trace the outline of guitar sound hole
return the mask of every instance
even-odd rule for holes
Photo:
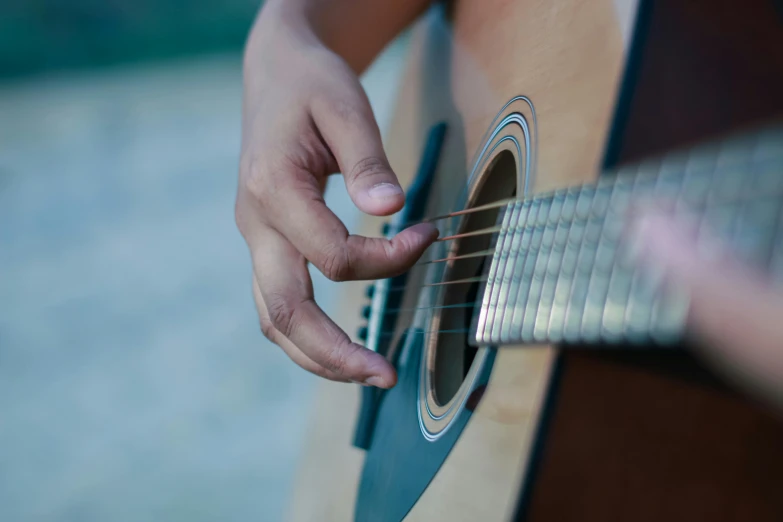
[[[456,394],[469,371],[477,351],[475,347],[469,345],[466,331],[470,328],[475,306],[468,306],[479,298],[482,283],[448,285],[442,303],[445,307],[441,314],[440,330],[448,332],[439,334],[432,372],[434,397],[439,405],[446,405]],[[512,197],[516,194],[517,164],[511,152],[501,151],[489,165],[476,195],[469,206],[475,207]],[[450,281],[482,276],[488,257],[476,257],[457,260],[446,273],[445,280]],[[467,215],[462,233],[493,227],[502,217],[497,208]],[[459,239],[455,255],[460,256],[490,249],[493,245],[494,235],[486,234]]]

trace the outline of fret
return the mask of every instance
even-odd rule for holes
[[[623,320],[624,312],[631,288],[632,276],[632,265],[630,257],[622,242],[620,242],[621,234],[611,233],[612,227],[622,228],[625,212],[629,205],[638,177],[638,169],[625,173],[622,177],[618,176],[617,183],[610,206],[608,218],[611,222],[609,238],[616,242],[615,252],[616,256],[610,273],[604,308],[601,319],[601,336],[610,341],[615,341],[621,339],[623,331]]]
[[[660,345],[669,345],[674,343],[680,336],[685,325],[689,303],[687,297],[674,285],[668,284],[658,267],[642,267],[638,269],[640,280],[636,290],[644,296],[634,318],[638,318],[645,308],[648,299],[651,298],[651,305],[649,313],[649,322],[646,326],[642,320],[628,325],[632,341],[643,342],[649,339]],[[676,187],[677,193],[674,209],[675,216],[685,217],[691,213],[691,209],[706,204],[713,186],[711,172],[707,171],[690,172],[686,171],[679,181],[669,180]],[[721,148],[717,155],[723,154],[727,161],[731,156],[726,154],[727,149]],[[648,331],[644,332],[645,327]]]
[[[563,329],[563,339],[569,342],[579,341],[582,316],[586,303],[588,286],[597,247],[598,238],[601,231],[602,220],[598,221],[591,211],[597,188],[591,187],[586,191],[590,196],[583,201],[583,206],[577,206],[577,218],[586,219],[581,241],[578,247],[579,252],[566,308]]]
[[[776,219],[775,218],[774,232],[772,232],[773,244],[769,261],[769,271],[773,284],[779,287],[783,287],[783,206],[779,206]]]
[[[595,188],[595,191],[589,212],[591,217],[598,219],[603,219],[607,213],[616,183],[616,179],[608,178],[600,181]]]
[[[754,166],[757,170],[754,186],[757,192],[763,194],[777,194],[783,191],[783,176],[779,163],[768,160],[760,161]]]
[[[643,263],[645,260],[635,259],[632,269],[631,282],[624,319],[623,334],[628,340],[634,343],[640,343],[648,341],[651,336],[652,319],[656,312],[656,303],[660,302],[661,296],[661,285],[663,281],[663,275],[658,267]],[[644,185],[637,185],[634,191],[644,193],[645,189],[650,191],[656,198],[661,197],[674,204],[675,209],[678,205],[682,191],[683,176],[673,176],[672,169],[666,175],[656,176],[653,184],[649,188]],[[688,164],[689,158],[683,158],[683,167]]]
[[[548,216],[543,226],[541,241],[528,292],[528,296],[522,321],[522,337],[527,338],[532,338],[536,319],[540,305],[540,301],[544,279],[554,240],[555,230],[561,214],[564,196],[564,191],[560,191],[553,194]]]
[[[742,202],[733,239],[731,243],[733,248],[740,259],[758,268],[764,268],[769,267],[774,248],[776,231],[775,224],[781,211],[781,200],[773,195],[769,196],[763,196],[757,200],[748,199]]]
[[[672,203],[673,205],[680,198],[683,178],[680,172],[676,172],[672,169],[658,176],[656,181],[653,195],[654,199]]]
[[[520,251],[511,270],[509,280],[508,297],[505,308],[493,327],[493,335],[501,339],[505,336],[510,336],[514,330],[512,326],[513,318],[519,293],[519,289],[522,284],[524,267],[529,256],[535,253],[536,248],[533,239],[537,223],[541,215],[548,211],[547,206],[547,198],[542,197],[530,211],[527,219],[521,227],[522,232],[520,238]]]
[[[686,187],[683,191],[678,201],[685,209],[696,209],[701,208],[705,205],[710,193],[711,187],[712,177],[710,172],[687,170],[684,175],[683,186]]]
[[[506,208],[504,217],[506,232],[502,239],[498,237],[498,243],[503,243],[499,255],[497,247],[493,264],[496,268],[494,275],[494,284],[487,289],[491,297],[488,306],[489,313],[487,319],[489,329],[495,323],[498,313],[502,313],[504,308],[498,309],[498,303],[505,303],[505,290],[508,286],[508,281],[511,276],[511,270],[507,269],[514,263],[509,263],[509,258],[517,255],[512,246],[518,233],[518,226],[520,214],[524,212],[526,214],[530,206],[529,202],[521,205],[517,202]]]
[[[652,312],[654,300],[656,296],[656,289],[661,277],[660,271],[651,266],[640,265],[636,267],[633,273],[624,319],[623,334],[629,340],[637,343],[646,341],[648,336],[650,320]]]
[[[536,221],[542,206],[542,200],[536,200],[531,206],[524,222],[518,234],[515,234],[516,239],[514,244],[518,244],[519,248],[515,255],[513,262],[512,269],[508,271],[507,299],[503,301],[507,304],[502,314],[498,316],[496,322],[492,326],[492,335],[496,338],[502,339],[510,337],[511,327],[511,317],[513,314],[516,300],[517,292],[520,282],[521,275],[515,273],[516,268],[524,265],[527,255],[530,253],[533,228],[528,225]]]
[[[660,345],[673,344],[680,336],[685,324],[689,302],[676,285],[667,284],[663,274],[655,267],[641,268],[640,277],[649,279],[642,286],[642,293],[652,296],[652,303],[649,314],[649,322],[647,336],[637,331],[639,342],[648,338]],[[712,171],[687,171],[688,160],[684,165],[686,171],[677,184],[677,194],[673,214],[682,218],[687,217],[692,213],[692,209],[705,205],[714,186]],[[718,146],[716,166],[720,161],[721,155],[728,161],[727,149]],[[640,331],[643,328],[640,323],[637,327]]]
[[[511,240],[510,247],[512,251],[507,259],[507,265],[503,266],[502,280],[503,284],[498,292],[498,299],[499,303],[507,303],[507,296],[509,287],[514,275],[514,268],[520,253],[518,248],[522,239],[523,231],[529,221],[536,218],[541,202],[537,202],[537,205],[529,205],[512,216],[512,226],[514,230],[511,236]],[[496,325],[500,324],[502,316],[506,311],[505,308],[496,314]]]
[[[499,311],[491,328],[492,335],[499,339],[503,334],[503,325],[509,322],[512,314],[520,278],[518,269],[526,256],[530,254],[532,237],[535,223],[544,203],[544,198],[539,198],[531,206],[524,220],[518,223],[518,230],[515,234],[514,244],[518,245],[518,250],[510,261],[512,263],[504,276],[506,298],[500,302],[505,303],[505,307]]]
[[[541,291],[541,299],[538,312],[536,316],[533,336],[536,341],[542,341],[546,339],[550,330],[553,313],[556,286],[561,272],[561,268],[569,231],[570,223],[573,218],[579,192],[573,189],[569,189],[563,192],[563,200],[559,218],[556,225],[551,253],[549,258]]]
[[[487,285],[484,292],[482,308],[477,328],[481,331],[485,324],[492,325],[494,320],[501,291],[507,286],[502,283],[509,253],[513,252],[511,245],[513,238],[513,233],[509,235],[508,231],[515,227],[517,222],[515,219],[524,203],[517,202],[511,205],[511,209],[507,206],[503,215],[500,233],[496,242],[495,253],[489,269]]]
[[[615,244],[606,233],[613,225],[607,225],[607,212],[616,184],[612,183],[598,189],[596,199],[597,203],[593,205],[593,217],[600,225],[600,229],[593,266],[590,274],[580,328],[581,339],[588,342],[595,341],[600,338],[602,316],[606,301],[610,278],[615,255]]]
[[[686,321],[689,303],[688,296],[679,288],[673,285],[667,285],[664,281],[658,290],[650,319],[650,338],[659,345],[671,345],[680,339]]]
[[[706,237],[729,238],[733,237],[733,229],[736,218],[736,214],[730,205],[725,204],[717,205],[718,204],[708,205],[701,214],[698,234],[698,238]],[[709,244],[699,240],[696,246],[709,248]]]
[[[548,335],[550,339],[562,340],[563,336],[568,300],[575,275],[580,247],[586,226],[586,222],[578,217],[577,209],[589,204],[588,200],[592,198],[592,192],[579,188],[571,213],[572,218],[566,240],[562,257],[560,273],[555,284],[555,291],[553,301],[553,310],[550,316],[550,322],[548,330]]]
[[[641,322],[632,326],[639,330],[648,329],[647,336],[659,344],[670,344],[680,335],[687,313],[687,301],[683,302],[681,294],[675,286],[666,284],[663,274],[653,266],[640,271],[639,277],[649,279],[640,284],[641,292],[645,299],[650,299],[649,304],[643,301],[637,314],[649,307],[649,323],[645,326]],[[673,215],[685,218],[692,212],[688,200],[702,204],[710,197],[710,192],[714,187],[711,172],[686,172],[691,155],[681,163],[680,170],[685,170],[686,174],[661,180],[668,185],[665,190],[673,195]],[[725,158],[730,158],[726,148],[718,147],[716,153],[719,159],[722,153]],[[637,331],[639,341],[645,340],[645,336]],[[689,182],[696,181],[693,188]],[[693,190],[698,194],[692,195]],[[660,190],[657,185],[656,192]]]
[[[622,170],[616,175],[611,178],[615,186],[609,204],[607,211],[607,215],[611,220],[621,222],[625,220],[625,215],[631,202],[631,195],[638,177],[638,168],[634,167],[632,168],[626,168]]]
[[[660,269],[639,259],[633,244],[623,236],[626,210],[632,202],[651,198],[668,201],[675,215],[692,216],[696,245],[709,254],[713,236],[726,243],[742,260],[767,269],[778,284],[783,284],[783,127],[719,144],[708,144],[688,153],[673,154],[620,170],[614,177],[603,177],[597,184],[574,187],[508,205],[498,239],[480,316],[486,319],[476,338],[480,344],[492,343],[628,341],[670,344],[681,337],[688,309],[688,296],[666,281]]]
[[[602,337],[610,341],[616,341],[621,339],[623,335],[624,321],[624,315],[631,292],[633,277],[633,272],[624,264],[622,259],[618,259],[610,276],[605,305],[602,316],[601,333]]]
[[[749,185],[746,179],[743,179],[741,168],[736,167],[715,171],[711,185],[712,189],[709,196],[716,201],[726,201],[742,197]]]
[[[737,257],[742,261],[758,268],[764,268],[769,262],[771,252],[774,230],[764,224],[773,223],[778,212],[779,202],[772,198],[766,198],[760,201],[754,202],[746,201],[741,207],[735,227],[732,245]]]
[[[532,206],[525,212],[524,216],[520,215],[517,221],[518,230],[514,234],[514,239],[512,243],[512,248],[521,247],[516,249],[513,256],[509,258],[510,265],[504,273],[504,280],[505,284],[500,293],[499,303],[507,303],[503,310],[496,316],[496,320],[492,328],[493,334],[497,337],[502,336],[502,325],[510,320],[508,317],[512,312],[513,307],[508,305],[512,296],[516,295],[515,290],[517,281],[515,279],[515,268],[518,264],[521,255],[526,255],[530,246],[530,239],[532,234],[529,230],[525,233],[528,223],[533,222],[537,219],[541,206],[541,201],[538,201],[536,205]]]
[[[530,245],[530,250],[527,255],[523,266],[521,272],[518,289],[511,307],[510,320],[508,323],[510,330],[519,333],[521,331],[528,300],[530,296],[529,290],[531,286],[534,271],[539,257],[541,244],[552,201],[551,196],[547,196],[542,202],[535,222],[530,223],[532,230]]]

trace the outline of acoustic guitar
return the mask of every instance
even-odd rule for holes
[[[441,237],[408,273],[360,288],[348,284],[339,322],[358,329],[357,338],[392,361],[399,373],[399,383],[389,391],[321,382],[289,519],[318,522],[476,521],[783,520],[783,416],[715,374],[690,351],[686,323],[689,298],[636,256],[623,230],[628,209],[641,199],[656,197],[724,238],[741,257],[765,271],[773,282],[783,279],[783,8],[771,0],[680,0],[461,0],[433,6],[415,25],[393,124],[384,138],[393,168],[409,186],[405,208],[383,227],[386,236],[423,219],[438,224]],[[370,221],[361,233],[378,233]]]

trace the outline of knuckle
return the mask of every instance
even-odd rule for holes
[[[345,375],[348,365],[349,346],[337,344],[331,349],[327,351],[324,357],[323,364],[324,367],[334,373],[340,375]]]
[[[262,317],[260,320],[260,325],[261,331],[265,338],[274,343],[276,342],[275,338],[276,330],[273,324],[268,318]]]
[[[336,116],[343,121],[349,124],[357,124],[365,120],[368,116],[363,108],[353,100],[338,99],[336,100],[331,100],[330,103]]]
[[[321,256],[319,268],[326,277],[331,280],[337,282],[345,281],[351,278],[353,272],[350,254],[347,245],[334,245],[325,249]]]
[[[278,331],[284,336],[289,338],[296,325],[296,313],[298,306],[291,303],[290,300],[282,296],[271,296],[267,302],[267,308],[269,316],[269,320],[273,329]]]
[[[271,191],[269,176],[266,175],[267,169],[256,156],[246,159],[242,159],[240,170],[241,188],[244,190],[257,201],[262,202],[267,199]]]
[[[357,180],[382,176],[386,176],[390,170],[388,163],[384,158],[375,156],[370,156],[359,161],[353,166],[348,174],[348,178]]]
[[[396,236],[391,242],[387,243],[385,251],[388,260],[399,259],[404,259],[406,260],[411,258],[416,254],[417,250],[416,246],[405,236]]]

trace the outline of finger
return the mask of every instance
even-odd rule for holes
[[[692,234],[684,233],[680,223],[667,216],[655,213],[646,213],[637,217],[635,228],[645,246],[645,257],[660,266],[673,284],[683,286],[689,294],[690,304],[688,320],[695,333],[701,337],[711,352],[730,359],[735,369],[741,370],[755,382],[759,379],[779,381],[783,376],[783,323],[780,318],[783,311],[783,297],[759,274],[737,261],[717,239],[701,237],[699,247]]]
[[[265,337],[280,347],[288,356],[292,361],[305,370],[318,376],[331,380],[339,382],[351,382],[318,364],[308,357],[274,327],[271,321],[259,287],[257,279],[254,274],[253,279],[253,292],[259,316],[262,331]]]
[[[351,74],[346,74],[325,92],[311,101],[311,114],[316,125],[335,158],[344,177],[348,193],[357,207],[364,212],[373,215],[389,215],[401,209],[405,200],[404,193],[390,166],[383,148],[380,132],[367,96],[358,80]]]
[[[396,373],[387,360],[382,356],[350,341],[348,337],[314,302],[312,285],[305,260],[288,241],[275,231],[271,230],[253,252],[254,268],[260,289],[272,326],[314,362],[344,379],[384,388],[392,387],[396,382]]]
[[[333,281],[382,278],[394,276],[410,268],[437,237],[438,229],[430,223],[419,224],[402,231],[390,240],[385,238],[370,238],[349,234],[345,226],[325,204],[314,176],[309,172],[291,167],[286,171],[273,172],[275,191],[262,194],[266,220],[285,237],[312,263],[325,275]]]

